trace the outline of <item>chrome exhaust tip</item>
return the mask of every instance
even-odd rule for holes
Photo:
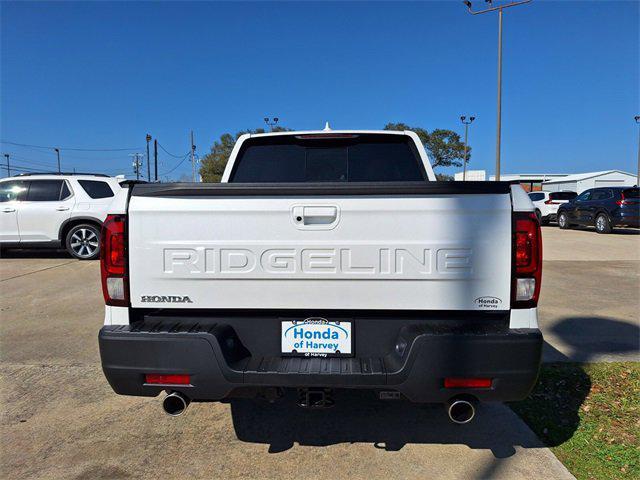
[[[476,412],[476,401],[464,398],[452,398],[447,405],[447,413],[451,421],[458,424],[465,424],[471,422],[475,416]]]
[[[178,392],[172,392],[163,399],[162,406],[165,413],[169,415],[174,417],[182,415],[186,410],[190,402],[188,398],[182,394]]]

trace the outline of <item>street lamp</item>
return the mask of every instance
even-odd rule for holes
[[[637,180],[636,185],[640,186],[640,127],[639,129],[638,150],[638,161]],[[640,115],[636,115],[634,118],[636,124],[640,126]]]
[[[502,56],[502,35],[503,13],[503,9],[524,4],[529,3],[533,0],[527,0],[515,1],[502,5],[494,7],[492,0],[484,0],[490,7],[483,10],[473,11],[471,1],[467,0],[462,1],[467,7],[470,14],[476,15],[498,10],[499,25],[498,30],[498,53],[497,108],[497,123],[496,146],[496,169],[495,180],[500,181],[500,166],[501,144],[501,112]]]
[[[466,116],[461,116],[460,118],[462,123],[465,125],[464,153],[463,160],[463,181],[467,180],[466,179],[467,152],[468,146],[468,129],[470,124],[475,120],[475,116],[470,116],[468,120]]]
[[[278,117],[274,117],[271,119],[268,117],[264,117],[264,120],[266,124],[270,127],[270,131],[274,132],[274,127],[275,127],[279,120],[279,118]]]

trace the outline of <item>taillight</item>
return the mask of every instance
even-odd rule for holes
[[[554,201],[550,199],[544,202],[544,203],[548,205],[551,204],[560,204],[560,202],[554,202]]]
[[[639,203],[638,201],[631,201],[625,198],[624,193],[623,191],[621,194],[621,199],[616,201],[615,203],[619,206],[630,205],[635,205]]]
[[[190,385],[190,375],[186,374],[145,374],[145,383],[150,384],[180,385]]]
[[[114,306],[128,306],[129,300],[127,266],[126,231],[126,215],[108,215],[102,227],[101,240],[101,274],[103,294],[106,304]]]
[[[530,212],[515,212],[513,220],[513,265],[512,288],[512,308],[531,308],[537,306],[541,284],[542,262],[542,241],[540,225],[536,215]]]
[[[444,379],[444,388],[490,388],[492,384],[492,378],[452,378],[448,377]]]

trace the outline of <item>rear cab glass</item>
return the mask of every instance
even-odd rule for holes
[[[553,200],[570,200],[574,199],[577,195],[577,193],[575,192],[553,192],[551,193],[550,194],[550,199]]]
[[[97,199],[113,197],[114,193],[108,183],[103,181],[85,180],[78,180],[78,182],[85,192],[93,199]]]
[[[369,182],[424,181],[427,177],[419,154],[412,139],[405,135],[383,134],[303,134],[250,138],[245,141],[235,161],[229,180],[237,183],[336,182]]]

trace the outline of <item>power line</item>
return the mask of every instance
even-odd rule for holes
[[[164,176],[169,174],[176,170],[190,155],[190,153],[186,153],[182,158],[172,169],[166,172],[160,174],[160,176]]]
[[[176,155],[169,152],[158,142],[158,146],[166,153],[171,156],[175,158],[183,158],[184,155]],[[189,152],[187,152],[186,155],[189,155]]]
[[[47,149],[55,149],[73,151],[98,152],[103,152],[126,151],[137,150],[141,147],[123,148],[82,148],[70,147],[48,146],[25,144],[15,142],[7,141],[0,141],[0,143],[12,145],[16,146],[36,148]]]

